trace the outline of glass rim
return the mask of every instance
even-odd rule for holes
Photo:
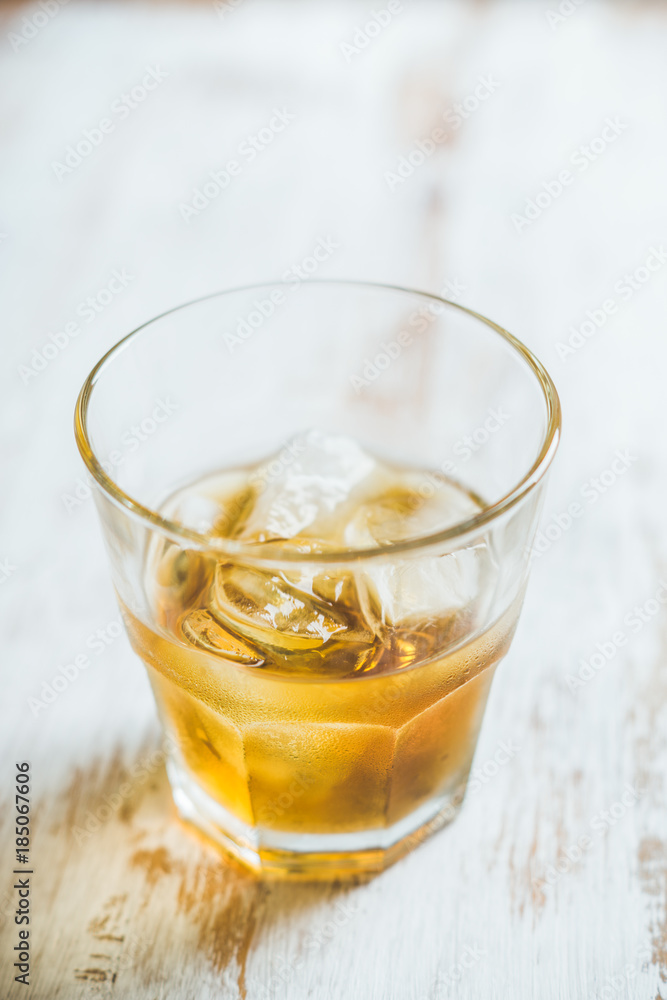
[[[281,549],[275,542],[249,543],[197,531],[163,516],[130,496],[106,473],[91,444],[88,431],[88,412],[94,388],[105,368],[143,331],[163,318],[208,300],[236,293],[271,287],[288,287],[289,283],[279,280],[255,283],[211,293],[188,301],[165,311],[145,322],[124,336],[106,352],[89,373],[77,397],[74,425],[76,443],[86,466],[103,493],[120,509],[176,542],[186,542],[195,547],[265,565],[292,563],[341,563],[404,553],[447,543],[477,532],[519,504],[541,482],[555,455],[559,441],[561,425],[561,407],[555,384],[541,362],[525,344],[502,327],[478,312],[435,294],[388,283],[339,279],[306,279],[301,285],[329,285],[381,289],[417,295],[454,308],[480,321],[500,335],[528,366],[541,387],[547,414],[547,424],[539,453],[529,469],[510,490],[494,503],[484,507],[478,513],[443,530],[369,548],[353,549],[334,549],[330,552],[301,552],[296,549]]]

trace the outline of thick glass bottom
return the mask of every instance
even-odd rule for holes
[[[350,833],[305,834],[273,830],[260,826],[248,826],[220,805],[199,786],[177,760],[170,758],[166,764],[175,803],[182,818],[192,824],[253,873],[267,878],[310,881],[348,879],[361,876],[371,876],[384,870],[420,844],[427,837],[453,820],[458,813],[465,791],[467,776],[454,787],[423,804],[411,814],[391,826]]]

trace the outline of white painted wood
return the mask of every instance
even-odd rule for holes
[[[33,986],[11,986],[12,914],[0,930],[0,980],[6,997],[237,1000],[359,997],[368,1000],[647,998],[667,995],[667,866],[665,692],[666,617],[662,606],[633,632],[633,608],[648,601],[667,577],[664,373],[667,360],[664,264],[625,302],[618,286],[665,238],[667,11],[659,4],[618,5],[589,0],[552,28],[545,14],[558,5],[413,1],[349,64],[340,48],[369,17],[370,5],[241,2],[221,19],[214,5],[71,2],[14,53],[9,38],[38,7],[4,6],[0,31],[4,182],[0,196],[0,283],[3,299],[3,510],[0,556],[16,567],[0,586],[3,613],[0,898],[5,911],[13,860],[10,800],[13,760],[31,759],[35,786]],[[321,274],[385,280],[436,290],[458,282],[461,300],[516,331],[550,366],[562,395],[566,427],[545,510],[544,525],[578,501],[583,513],[537,561],[516,642],[496,679],[475,763],[482,768],[504,739],[521,748],[466,804],[456,823],[370,884],[353,888],[262,886],[231,870],[174,820],[163,771],[149,762],[158,741],[148,684],[124,637],[116,639],[36,718],[28,701],[117,617],[92,500],[65,509],[83,473],[70,430],[75,394],[92,364],[121,334],[162,309],[206,291],[282,274],[326,234],[341,244]],[[186,224],[178,205],[236,153],[246,135],[264,126],[277,106],[296,118],[199,217]],[[168,77],[113,131],[73,172],[57,180],[52,167],[148,70],[158,66]],[[489,75],[499,84],[411,177],[391,191],[384,175]],[[574,181],[520,234],[511,218],[566,168]],[[25,385],[19,373],[56,332],[78,319],[82,332]],[[619,309],[564,361],[555,347],[610,297]],[[146,764],[127,799],[80,845],[71,828],[104,811],[136,762]],[[629,640],[586,684],[571,692],[566,679],[621,629]],[[76,310],[123,268],[133,276],[127,288],[90,324]],[[627,472],[594,503],[581,490],[611,464],[618,448],[632,454]],[[620,134],[584,172],[569,158],[619,117]],[[592,844],[551,886],[539,884],[584,834]],[[621,800],[627,785],[642,794],[610,827],[599,816]]]

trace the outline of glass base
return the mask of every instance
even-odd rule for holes
[[[427,837],[452,821],[458,813],[464,796],[468,776],[453,789],[424,804],[408,816],[391,826],[358,832],[338,834],[298,834],[245,824],[209,796],[172,757],[166,764],[175,803],[182,818],[192,824],[255,874],[274,879],[308,880],[335,880],[374,875],[384,870],[416,847]]]

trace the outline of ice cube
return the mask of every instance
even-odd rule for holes
[[[376,546],[390,544],[435,533],[446,529],[479,513],[480,503],[461,487],[442,476],[435,474],[427,476],[414,472],[395,473],[392,485],[381,494],[369,497],[358,505],[345,527],[345,542],[351,548],[372,548]]]
[[[179,492],[167,500],[163,506],[165,516],[198,532],[230,535],[237,523],[243,516],[246,506],[252,498],[253,491],[249,485],[247,473],[235,470],[208,476],[201,480],[192,488]]]
[[[480,571],[487,550],[484,544],[441,555],[422,555],[417,551],[407,557],[400,555],[366,560],[357,572],[357,590],[366,618],[377,634],[383,634],[387,628],[412,627],[445,621],[469,606],[478,597],[483,576]],[[444,477],[408,472],[394,480],[393,488],[382,495],[359,505],[345,529],[345,541],[352,548],[373,548],[435,533],[471,517],[480,510],[480,505],[467,491]]]
[[[181,629],[186,639],[209,652],[248,666],[262,666],[265,661],[259,652],[237,636],[224,629],[218,621],[206,609],[199,609],[188,614],[181,623]]]
[[[259,645],[270,662],[297,654],[301,667],[326,665],[338,656],[341,669],[369,670],[381,662],[404,663],[438,639],[451,634],[454,618],[462,622],[479,594],[484,546],[444,555],[392,554],[338,567],[326,566],[327,553],[333,549],[371,549],[434,533],[477,513],[481,505],[461,487],[442,476],[393,467],[369,455],[353,440],[312,430],[294,439],[288,447],[254,471],[243,495],[242,510],[228,534],[247,543],[271,542],[285,549],[322,554],[323,564],[287,562],[280,571],[268,572],[227,560],[218,564],[209,602],[214,619]]]
[[[165,543],[156,535],[152,558],[154,569],[154,582],[153,586],[158,618],[161,624],[171,629],[184,611],[193,607],[202,593],[206,591],[210,585],[213,575],[214,561],[209,555],[197,551],[184,549],[170,542]]]
[[[349,626],[342,615],[322,601],[291,585],[283,574],[260,571],[250,567],[228,562],[217,564],[212,594],[212,609],[216,615],[252,639],[270,647],[287,651],[310,650],[320,647],[336,636],[347,631]]]
[[[344,436],[333,436],[313,430],[297,437],[278,456],[258,468],[252,478],[257,492],[253,506],[237,533],[237,537],[251,541],[262,542],[299,536],[322,539],[334,543],[343,543],[341,535],[356,504],[375,490],[380,491],[386,475],[384,467],[362,449],[358,443]]]
[[[480,595],[483,578],[482,568],[486,546],[480,545],[455,552],[436,556],[414,556],[407,558],[386,559],[376,562],[370,560],[359,573],[357,583],[361,592],[364,588],[368,597],[365,611],[371,625],[382,627],[421,626],[438,622],[460,613],[471,606]]]

